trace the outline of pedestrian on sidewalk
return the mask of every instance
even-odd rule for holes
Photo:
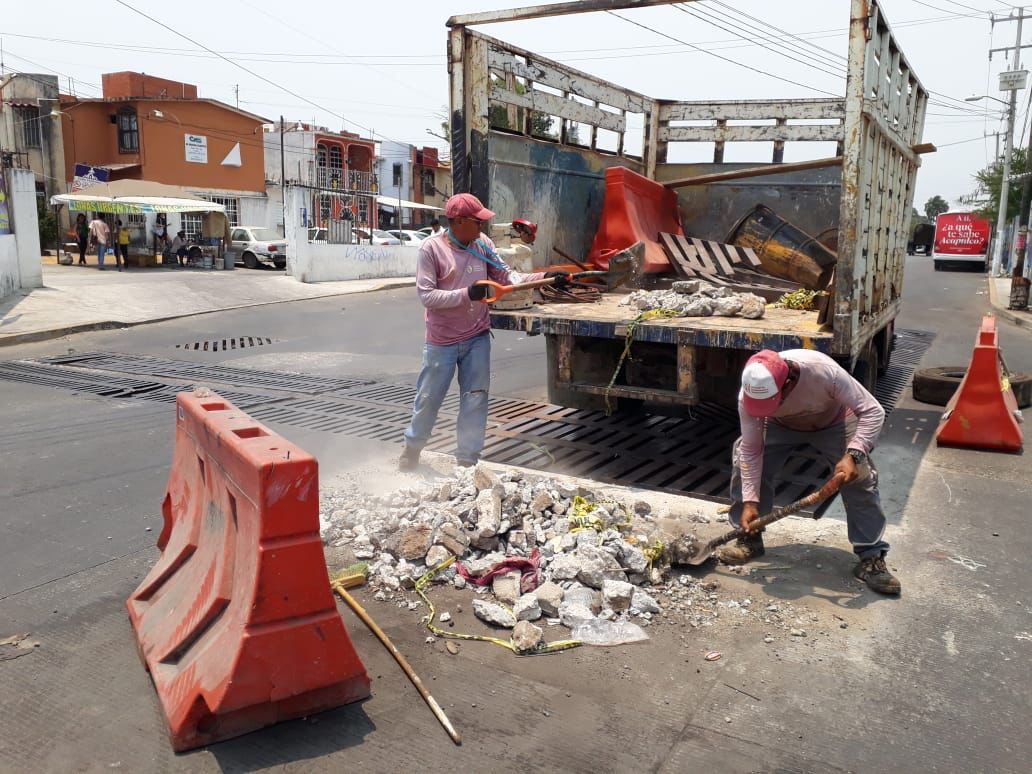
[[[98,263],[98,268],[104,271],[104,260],[108,243],[110,240],[110,230],[106,222],[102,213],[96,213],[94,220],[89,223],[89,232],[91,240],[97,251]]]
[[[124,226],[121,220],[117,218],[116,223],[116,232],[117,238],[115,246],[115,253],[116,261],[120,272],[123,267],[128,270],[128,258],[130,239],[130,233],[128,228]]]
[[[438,218],[434,218],[430,224],[431,228],[431,232],[430,236],[436,236],[444,232],[444,230]]]
[[[803,444],[813,447],[837,473],[843,473],[846,481],[840,492],[846,513],[848,537],[859,560],[853,574],[875,591],[887,594],[899,594],[902,584],[889,572],[884,559],[890,545],[882,539],[886,520],[880,501],[877,472],[869,456],[882,429],[885,413],[878,401],[831,357],[811,350],[790,350],[778,353],[765,349],[749,358],[742,374],[738,405],[742,436],[733,444],[730,523],[745,528],[750,533],[724,549],[719,558],[727,564],[743,564],[764,554],[762,530],[753,530],[750,525],[773,507],[775,483],[794,449]],[[855,430],[846,427],[855,420]]]
[[[180,230],[172,241],[170,249],[170,253],[176,257],[177,265],[181,267],[186,266],[188,258],[187,242],[185,232]]]
[[[459,413],[456,425],[458,465],[471,466],[477,462],[485,442],[490,374],[490,322],[488,305],[482,301],[489,295],[489,286],[476,282],[489,279],[509,286],[545,277],[542,273],[522,275],[510,269],[498,255],[491,240],[482,232],[484,224],[495,214],[471,194],[464,193],[449,197],[444,208],[450,227],[424,240],[419,249],[417,269],[417,293],[425,309],[426,337],[411,424],[405,432],[405,446],[399,461],[400,470],[413,470],[418,466],[420,453],[430,437],[440,408],[457,370],[459,389]],[[557,285],[566,284],[565,274],[553,273]]]
[[[86,253],[89,243],[90,236],[89,225],[85,213],[79,213],[77,216],[74,231],[79,251],[79,259],[78,264],[83,266],[87,265],[86,257]]]
[[[157,213],[155,223],[152,229],[153,239],[153,251],[155,255],[161,254],[164,259],[164,253],[169,243],[167,221],[167,215],[164,213]]]

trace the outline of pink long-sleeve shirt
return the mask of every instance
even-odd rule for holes
[[[792,430],[811,431],[823,429],[844,421],[851,412],[857,419],[856,431],[846,447],[870,454],[883,426],[885,411],[876,399],[833,359],[823,353],[799,349],[780,352],[783,359],[796,363],[800,370],[799,381],[775,413],[768,418],[751,417],[744,409],[740,391],[738,405],[742,437],[739,452],[743,502],[759,502],[766,422],[770,421]]]
[[[491,248],[491,253],[473,243],[472,247],[502,265],[504,269],[498,269],[450,242],[446,231],[423,240],[420,246],[417,269],[417,292],[425,310],[427,344],[450,345],[477,336],[490,328],[489,308],[487,304],[469,299],[467,288],[478,280],[489,279],[502,284],[511,285],[543,278],[543,273],[523,275],[510,269],[494,252],[493,242],[481,233],[479,241]]]

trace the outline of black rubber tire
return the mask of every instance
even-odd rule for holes
[[[193,247],[189,252],[189,258],[194,261],[201,259],[203,255],[202,251],[197,247]]]
[[[243,255],[243,261],[246,268],[250,269],[254,269],[258,268],[258,262],[257,258],[255,254],[250,252],[245,252]]]
[[[937,260],[933,260],[934,271],[940,271],[944,270],[945,265],[945,261]]]
[[[955,366],[924,369],[915,372],[912,384],[913,399],[933,405],[945,406],[958,388],[966,372],[966,366]],[[1010,383],[1019,407],[1023,409],[1032,405],[1032,374],[1010,374]]]
[[[874,393],[879,373],[879,360],[878,349],[872,341],[867,346],[864,352],[857,361],[851,375],[869,392]]]

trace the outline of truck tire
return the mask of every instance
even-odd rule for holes
[[[859,357],[853,369],[852,375],[867,391],[873,393],[876,387],[879,371],[879,349],[872,340],[864,349],[863,353]]]
[[[945,406],[958,388],[966,372],[966,365],[923,369],[914,374],[912,386],[914,400],[934,405]],[[1010,383],[1019,407],[1026,408],[1032,405],[1032,374],[1010,374]]]
[[[940,271],[944,270],[945,266],[945,261],[935,259],[933,261],[934,271]]]

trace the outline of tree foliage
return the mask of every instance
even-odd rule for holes
[[[47,204],[45,199],[37,197],[37,209],[38,227],[40,244],[42,249],[47,249],[51,247],[56,247],[58,232],[58,225],[56,217],[51,207]]]
[[[522,130],[525,124],[527,111],[521,107],[516,107],[516,126],[510,125],[507,105],[496,103],[489,106],[489,125],[494,128],[514,130],[518,131]],[[559,139],[558,131],[553,125],[553,116],[539,111],[529,111],[529,134],[534,137],[555,141]],[[573,144],[580,144],[578,126],[570,125],[567,130],[567,141]],[[526,87],[517,80],[514,85],[514,91],[518,94],[526,94]],[[504,88],[504,81],[495,79],[494,84]]]
[[[949,209],[949,203],[939,195],[934,195],[926,201],[924,208],[925,214],[930,221],[940,214],[946,213]]]
[[[1003,160],[997,160],[975,174],[974,178],[978,184],[976,196],[987,200],[984,206],[978,210],[978,215],[987,219],[993,224],[997,222],[1003,174]],[[1023,186],[1019,181],[1011,180],[1008,193],[1007,210],[1007,220],[1010,220],[1019,214]],[[1026,148],[1013,148],[1011,167],[1011,176],[1028,168],[1028,154]]]

